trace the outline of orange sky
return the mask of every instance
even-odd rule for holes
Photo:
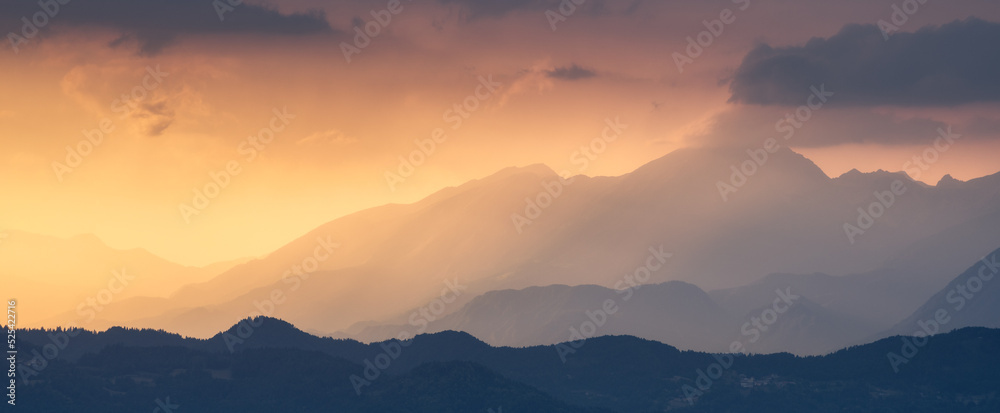
[[[739,2],[642,3],[638,13],[625,10],[632,2],[609,2],[612,12],[572,15],[553,33],[541,9],[515,11],[497,16],[471,17],[461,5],[408,1],[392,23],[348,64],[338,44],[347,37],[334,34],[286,36],[257,33],[181,33],[164,50],[140,55],[132,46],[108,46],[122,35],[114,26],[60,24],[59,19],[15,53],[8,47],[0,51],[0,182],[0,227],[60,236],[91,232],[117,248],[141,247],[178,263],[193,265],[267,253],[320,224],[353,211],[386,203],[412,202],[443,187],[482,177],[505,167],[544,163],[555,169],[591,175],[620,175],[680,147],[697,144],[717,115],[732,110],[727,81],[748,51],[761,42],[782,45],[802,44],[813,36],[831,36],[847,23],[873,23],[888,13],[890,2],[813,3],[807,6],[777,0],[755,2],[683,73],[678,73],[670,54],[685,47],[685,37],[704,29],[700,21],[717,17],[721,9]],[[854,144],[797,148],[834,177],[852,168],[896,170],[926,145]],[[931,183],[948,173],[962,180],[997,172],[997,139],[978,139],[960,143],[920,179]],[[368,6],[299,1],[278,4],[284,14],[322,7],[331,27],[349,31],[352,18],[370,21]],[[384,177],[438,128],[443,128],[448,136],[410,177],[392,189]],[[571,160],[573,153],[599,135],[608,118],[630,125],[626,133],[582,171]],[[1000,12],[977,1],[915,16],[907,29],[975,15],[996,21]],[[202,212],[184,217],[180,205],[193,203],[194,188],[202,188],[234,161],[240,170]],[[67,163],[67,146],[87,146],[81,131],[99,128],[103,121],[114,128],[72,172],[57,174],[53,162]],[[503,85],[457,126],[444,118],[447,110],[474,94],[484,75]],[[295,116],[251,157],[249,137],[270,126],[276,109]],[[944,119],[965,109],[883,110],[895,116]],[[590,77],[567,79],[550,76],[551,71],[575,65],[592,72]],[[137,110],[124,114],[120,96],[138,90]],[[158,84],[146,78],[157,68],[166,74]],[[976,105],[977,113],[996,114],[995,105]]]

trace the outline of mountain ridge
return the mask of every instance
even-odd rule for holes
[[[555,284],[612,286],[644,265],[652,248],[671,253],[669,260],[649,274],[649,285],[682,280],[708,291],[741,286],[772,273],[855,275],[856,282],[864,282],[867,274],[882,285],[910,279],[899,311],[911,311],[910,304],[937,290],[968,255],[957,248],[939,249],[933,266],[888,267],[886,259],[914,248],[914,240],[925,240],[954,229],[956,239],[1000,223],[1000,181],[981,180],[943,189],[912,184],[857,241],[844,235],[843,225],[858,220],[858,208],[877,201],[875,194],[890,189],[884,182],[865,181],[860,185],[839,185],[807,158],[786,148],[770,155],[727,201],[721,197],[716,183],[729,179],[751,155],[742,150],[690,149],[673,152],[619,177],[562,179],[544,165],[507,168],[485,178],[443,190],[413,204],[375,207],[328,222],[264,257],[239,265],[205,283],[188,285],[171,297],[173,303],[149,302],[161,315],[127,318],[124,307],[106,311],[107,323],[161,328],[203,336],[260,311],[256,305],[274,309],[271,315],[291,320],[309,331],[339,331],[361,323],[384,324],[386,320],[405,319],[408,313],[435,300],[446,282],[458,282],[467,287],[443,312],[451,313],[473,297],[489,291]],[[294,273],[321,245],[336,244],[311,273]],[[268,306],[274,291],[288,298],[279,305]],[[525,217],[530,223],[518,226],[515,216]]]
[[[523,403],[521,395],[533,394],[531,400],[578,411],[649,411],[669,405],[697,412],[720,411],[737,404],[749,412],[768,411],[775,405],[807,401],[814,411],[833,412],[848,406],[856,409],[927,404],[985,412],[999,405],[994,392],[1000,380],[997,370],[981,368],[1000,364],[995,348],[1000,344],[1000,329],[966,328],[935,336],[902,366],[906,374],[897,373],[886,355],[900,351],[906,340],[898,336],[846,348],[826,356],[801,358],[787,354],[731,355],[681,351],[669,345],[627,336],[609,336],[556,345],[523,348],[491,347],[466,334],[451,332],[421,335],[406,343],[395,340],[365,345],[354,341],[312,337],[275,318],[244,320],[260,325],[246,340],[247,345],[230,352],[220,340],[183,339],[171,333],[116,328],[96,334],[81,333],[72,338],[65,349],[79,354],[71,359],[48,360],[45,368],[31,360],[21,360],[19,370],[31,378],[19,386],[20,401],[32,405],[79,402],[78,397],[87,397],[91,404],[116,402],[139,407],[163,393],[201,407],[198,396],[204,392],[233,403],[244,399],[243,411],[271,411],[277,401],[295,394],[299,403],[313,401],[323,405],[303,409],[317,412],[334,405],[349,411],[373,411],[354,404],[373,397],[401,402],[414,401],[414,387],[425,402],[450,404],[459,394],[439,395],[419,383],[463,382],[463,396],[495,397],[495,389],[521,389],[509,392],[504,406]],[[36,354],[53,331],[24,330],[21,341],[25,354]],[[98,386],[94,392],[68,392],[59,397],[49,391],[52,380],[58,380],[59,388]],[[253,339],[271,335],[291,334],[280,348]],[[129,377],[154,378],[148,386],[129,385]],[[233,395],[230,384],[253,390]],[[319,350],[296,336],[324,345]],[[751,391],[745,388],[746,379],[755,379]],[[706,371],[722,371],[711,380]],[[108,408],[109,413],[136,409]],[[232,326],[228,334],[238,334],[239,326]],[[57,406],[33,411],[58,411]],[[960,400],[979,399],[974,405]],[[278,397],[262,389],[277,390]]]

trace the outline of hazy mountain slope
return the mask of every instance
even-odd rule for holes
[[[749,353],[767,353],[786,352],[801,356],[808,355],[824,355],[845,347],[860,343],[880,328],[866,320],[836,312],[817,304],[807,298],[803,297],[796,300],[785,313],[778,315],[775,322],[769,325],[762,321],[759,328],[752,324],[746,325],[740,330],[742,335],[739,339]],[[751,323],[754,318],[766,320],[762,314],[772,306],[766,306],[751,311],[744,319]],[[760,330],[759,336],[754,332]]]
[[[321,239],[338,245],[335,252],[319,263],[319,269],[329,271],[365,266],[414,272],[424,276],[428,268],[435,270],[449,269],[453,272],[482,271],[479,267],[497,265],[498,258],[488,262],[489,254],[508,254],[514,241],[509,235],[513,228],[507,226],[504,205],[518,202],[516,197],[538,191],[536,181],[541,177],[554,177],[555,173],[541,165],[522,168],[508,168],[486,178],[472,181],[458,187],[444,189],[416,203],[408,205],[386,205],[354,213],[321,226],[261,259],[234,268],[207,282],[186,287],[172,297],[185,305],[198,305],[222,303],[282,279],[283,274],[312,256]],[[487,249],[482,245],[498,245],[498,249]]]
[[[928,334],[943,333],[956,329],[971,326],[996,327],[1000,326],[1000,287],[996,277],[1000,272],[1000,248],[986,255],[962,273],[908,317],[881,335],[912,335],[920,331]]]
[[[741,314],[753,310],[762,302],[775,296],[775,290],[789,288],[793,293],[801,296],[831,311],[862,320],[876,330],[893,325],[912,311],[907,309],[917,305],[925,299],[924,294],[909,288],[901,288],[900,284],[906,284],[909,274],[891,270],[880,270],[865,274],[844,276],[832,276],[820,273],[804,275],[786,274],[771,274],[756,282],[740,287],[709,291],[710,296],[724,308],[732,312]]]
[[[928,297],[952,280],[938,276],[918,280],[917,275],[930,274],[955,274],[964,271],[970,263],[981,258],[989,253],[1000,244],[1000,233],[996,224],[1000,221],[1000,209],[996,209],[986,215],[978,216],[960,224],[915,242],[885,263],[885,267],[900,269],[913,275],[909,278],[910,282],[916,282],[934,288],[927,295]]]
[[[770,155],[767,162],[724,202],[718,188],[719,181],[730,182],[732,167],[747,159],[746,151],[719,149],[684,149],[669,154],[623,176],[609,179],[615,183],[604,191],[595,191],[599,198],[564,211],[556,209],[559,204],[544,212],[525,235],[543,237],[536,230],[552,231],[551,238],[518,272],[535,284],[606,284],[631,271],[644,259],[648,247],[661,245],[674,254],[668,271],[656,272],[652,281],[682,280],[710,289],[739,286],[754,278],[777,272],[851,274],[881,269],[886,259],[907,248],[912,240],[923,239],[962,223],[1000,210],[1000,185],[975,185],[955,192],[949,187],[940,189],[910,180],[906,175],[879,172],[835,179],[828,178],[810,160],[786,149]],[[907,191],[852,244],[844,229],[845,222],[857,226],[858,209],[877,201],[873,193],[889,191],[894,180],[903,182]],[[565,220],[562,214],[571,212],[574,219]],[[930,271],[920,277],[941,276]]]
[[[519,237],[508,216],[525,197],[541,191],[540,176],[559,179],[550,169],[540,166],[504,170],[488,178],[445,190],[415,204],[403,206],[392,205],[362,212],[326,224],[264,258],[234,268],[209,282],[187,287],[172,297],[176,309],[210,308],[238,319],[254,312],[254,301],[266,300],[276,288],[292,297],[273,314],[295,320],[305,326],[331,331],[368,319],[384,319],[424,304],[439,295],[446,282],[456,280],[472,291],[484,292],[506,284],[505,275],[511,273],[546,242]],[[233,318],[215,317],[192,324],[171,320],[171,315],[142,320],[124,320],[127,325],[179,329],[174,331],[203,336],[231,324]],[[292,277],[302,282],[293,285],[282,275],[312,256],[320,238],[341,244],[314,273]],[[582,177],[559,198],[566,206],[582,203],[571,190],[581,193],[600,184],[588,186],[592,179]]]
[[[397,307],[397,314],[417,307],[433,299],[443,278],[419,274],[455,274],[470,286],[470,293],[559,283],[573,285],[592,283],[609,286],[641,265],[647,257],[649,247],[662,245],[673,254],[667,267],[653,273],[651,282],[681,279],[702,286],[717,284],[741,284],[758,272],[783,268],[816,270],[825,267],[839,271],[878,268],[889,256],[908,247],[907,239],[918,239],[968,221],[965,216],[999,210],[996,195],[1000,188],[984,186],[963,194],[940,194],[901,175],[884,173],[862,174],[854,179],[827,179],[812,162],[788,150],[776,154],[726,203],[719,196],[712,170],[728,171],[730,162],[741,157],[740,151],[706,150],[676,151],[623,177],[594,179],[578,178],[518,236],[509,215],[522,212],[526,202],[514,192],[536,194],[557,177],[546,170],[506,170],[495,176],[432,196],[424,204],[438,202],[414,215],[409,227],[385,245],[376,265],[398,277],[405,274],[404,289],[410,298],[420,296],[415,291],[427,291],[422,300],[411,300]],[[843,224],[852,220],[858,206],[874,200],[873,191],[886,191],[895,179],[906,180],[908,190],[858,242],[866,245],[852,245],[843,231]],[[906,274],[906,278],[933,279],[942,275],[928,272]],[[914,288],[913,296],[930,293],[932,287]],[[317,325],[320,320],[298,319],[304,325]],[[363,316],[353,321],[378,320],[375,316]],[[430,281],[422,285],[413,279]],[[934,215],[931,225],[924,222]]]
[[[439,296],[446,280],[457,280],[467,287],[461,300],[492,290],[556,284],[610,286],[643,265],[652,246],[674,254],[664,267],[651,275],[650,284],[679,279],[709,289],[736,287],[774,272],[795,273],[862,274],[881,269],[885,261],[911,248],[912,240],[923,240],[974,220],[981,226],[999,227],[1000,179],[992,178],[933,187],[911,181],[903,175],[880,172],[829,179],[809,160],[785,148],[769,157],[726,202],[719,193],[719,181],[731,182],[732,167],[749,159],[745,150],[685,149],[667,155],[621,177],[579,178],[560,185],[556,174],[544,166],[505,169],[489,177],[444,190],[412,205],[389,205],[356,213],[327,223],[264,258],[240,265],[208,282],[186,287],[173,296],[173,310],[209,309],[220,318],[193,324],[156,316],[157,326],[176,326],[184,333],[206,334],[253,312],[253,302],[265,299],[276,289],[289,293],[288,272],[314,256],[320,238],[340,245],[309,279],[302,279],[302,288],[274,313],[311,329],[335,332],[359,322],[396,320]],[[886,192],[898,178],[908,190],[852,244],[844,231],[844,223],[857,223],[859,207],[875,202],[875,191]],[[907,297],[932,293],[943,276],[932,268],[913,268],[900,272],[915,280]],[[952,250],[941,250],[940,260],[953,263]],[[514,225],[517,215],[530,219],[531,224]],[[147,325],[124,319],[133,326]]]
[[[386,294],[403,294],[396,286],[373,282],[384,276],[378,272],[361,268],[353,268],[334,271],[318,271],[308,275],[308,279],[294,279],[295,283],[278,282],[251,290],[233,299],[223,303],[192,307],[175,308],[165,313],[143,318],[131,319],[128,324],[179,332],[196,337],[209,337],[231,325],[233,320],[262,315],[279,317],[298,321],[303,328],[309,330],[325,331],[330,326],[346,326],[356,321],[361,309],[369,307],[371,303],[384,299]],[[376,309],[367,309],[367,314],[383,317],[390,316],[389,310]],[[280,296],[274,296],[276,290]]]
[[[746,155],[742,150],[684,149],[669,154],[617,179],[614,189],[601,199],[579,208],[589,208],[586,219],[575,224],[575,230],[565,232],[552,244],[556,265],[570,266],[580,274],[589,274],[583,281],[606,286],[611,274],[630,273],[646,257],[648,247],[663,245],[665,250],[674,253],[668,271],[656,272],[653,282],[675,279],[694,283],[703,288],[746,283],[741,277],[753,276],[764,269],[790,265],[788,257],[796,257],[797,245],[777,251],[786,237],[782,228],[816,236],[816,223],[795,227],[779,214],[791,193],[800,196],[822,189],[827,179],[813,163],[789,151],[771,155],[771,160],[737,192],[729,195],[729,202],[723,201],[716,184],[720,181],[729,181],[731,164],[738,164]],[[757,259],[764,252],[774,254],[774,259],[766,263]],[[606,260],[606,256],[622,256],[624,260]],[[766,242],[747,242],[760,237]]]
[[[709,291],[710,295],[726,309],[736,313],[749,311],[761,300],[773,295],[774,289],[789,287],[797,293],[831,310],[868,321],[882,330],[890,328],[913,313],[913,309],[923,304],[934,294],[951,281],[942,275],[959,273],[967,268],[969,263],[977,260],[989,253],[995,245],[1000,245],[1000,233],[993,224],[1000,221],[1000,210],[985,216],[977,217],[917,242],[886,261],[884,268],[861,274],[834,276],[823,274],[772,274],[745,286]]]
[[[187,284],[200,282],[212,277],[226,265],[216,265],[209,268],[188,267],[173,263],[141,249],[121,250],[113,249],[94,236],[79,236],[68,239],[40,235],[19,231],[8,231],[8,236],[0,247],[0,271],[3,275],[5,294],[19,301],[20,325],[26,326],[51,325],[73,321],[80,325],[91,318],[86,308],[97,308],[86,304],[89,296],[98,306],[139,296],[165,297]],[[85,311],[76,311],[82,303]]]
[[[720,309],[697,287],[680,281],[659,285],[646,285],[630,293],[589,285],[571,287],[560,285],[513,290],[493,291],[475,298],[457,311],[427,324],[426,332],[452,330],[466,332],[492,345],[507,346],[527,346],[552,344],[599,335],[620,335],[625,334],[663,341],[682,348],[703,348],[722,332],[731,327],[731,319]],[[419,325],[375,327],[362,333],[365,339],[373,341],[379,339],[376,334],[424,327]],[[605,310],[605,304],[609,299],[613,303],[608,307],[613,314]]]
[[[628,335],[662,342],[679,348],[703,351],[730,351],[731,343],[738,341],[749,351],[761,353],[788,352],[802,355],[823,354],[857,342],[882,328],[864,320],[828,309],[798,295],[797,291],[784,287],[790,294],[780,295],[773,289],[759,296],[746,294],[739,297],[741,306],[729,302],[728,310],[721,307],[707,294],[694,285],[676,281],[662,284],[644,285],[630,293],[589,285],[571,287],[560,285],[513,290],[493,291],[476,297],[456,311],[425,324],[419,316],[413,324],[370,325],[354,333],[341,332],[333,336],[371,342],[394,338],[402,331],[431,333],[450,330],[466,332],[491,345],[520,347],[552,344],[597,336]],[[779,304],[782,312],[774,322],[758,329],[751,322],[774,305],[774,299],[791,297]],[[611,315],[604,308],[606,300],[612,300]]]

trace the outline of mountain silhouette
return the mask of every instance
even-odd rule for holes
[[[825,412],[917,407],[928,404],[949,411],[990,411],[1000,405],[994,392],[1000,382],[999,329],[967,328],[932,337],[895,370],[887,355],[905,351],[906,338],[892,337],[819,357],[800,358],[787,354],[736,356],[685,351],[657,342],[626,336],[606,336],[575,343],[519,348],[489,346],[463,333],[446,332],[419,336],[408,342],[390,341],[365,345],[357,342],[311,337],[279,319],[259,318],[251,321],[259,325],[243,347],[230,352],[217,338],[202,340],[147,330],[113,329],[99,333],[81,333],[66,345],[77,355],[48,361],[45,367],[25,356],[20,363],[19,404],[32,412],[77,411],[123,412],[155,407],[155,400],[179,403],[190,411],[326,411],[334,407],[340,411],[511,411],[651,411],[669,407],[699,412],[733,410],[763,412],[794,401],[808,405],[812,411]],[[27,330],[20,333],[22,354],[36,354],[55,331]],[[269,341],[281,334],[290,334],[283,344]],[[239,333],[239,324],[219,335]]]

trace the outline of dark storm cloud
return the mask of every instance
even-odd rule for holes
[[[982,135],[991,135],[996,137],[1000,137],[1000,119],[980,117],[982,116],[971,119],[965,127],[965,129],[969,134]]]
[[[574,64],[568,67],[560,67],[547,72],[547,77],[564,80],[577,80],[595,77],[597,74],[593,71]]]
[[[327,22],[323,12],[284,14],[264,6],[246,3],[230,7],[226,0],[215,2],[208,0],[81,0],[60,4],[54,0],[50,3],[46,25],[106,28],[120,31],[123,35],[113,42],[111,46],[120,46],[132,41],[137,42],[140,54],[155,54],[171,44],[181,35],[227,34],[301,35],[334,31]],[[20,19],[25,16],[30,22],[37,13],[45,13],[39,3],[31,1],[0,0],[0,30],[22,36],[24,22]]]
[[[564,0],[437,0],[444,5],[456,4],[464,8],[469,19],[488,17],[500,17],[515,11],[532,11],[557,10]],[[592,14],[606,11],[604,1],[598,0],[588,0],[588,2],[575,6],[585,13]]]
[[[779,48],[763,45],[750,52],[736,71],[730,86],[733,102],[766,105],[801,105],[811,86],[824,84],[838,94],[830,102],[834,105],[867,106],[883,105],[906,106],[952,106],[966,103],[1000,101],[1000,28],[999,24],[972,18],[936,27],[925,27],[913,33],[896,32],[887,39],[876,25],[848,25],[829,39],[813,38],[803,46]]]

